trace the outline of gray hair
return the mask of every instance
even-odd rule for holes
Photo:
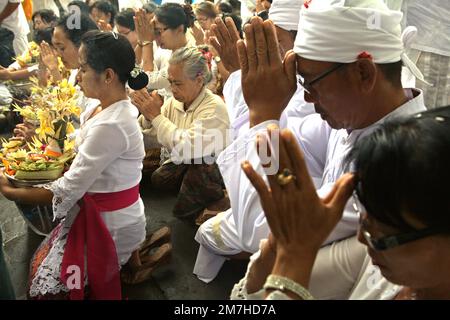
[[[188,78],[194,80],[199,76],[203,76],[204,81],[204,85],[208,84],[212,78],[212,74],[209,65],[212,63],[205,56],[203,52],[210,54],[208,46],[199,46],[195,47],[184,47],[177,50],[173,53],[169,61],[169,64],[177,64],[184,63],[184,71]]]
[[[158,5],[152,1],[149,1],[142,6],[142,7],[146,12],[147,13],[154,13],[158,7]]]

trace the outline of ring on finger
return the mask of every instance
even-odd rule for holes
[[[277,183],[282,186],[284,186],[295,180],[296,180],[296,176],[293,174],[292,173],[290,169],[286,168],[282,170],[282,172],[277,174]]]

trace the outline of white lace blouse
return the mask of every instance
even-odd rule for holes
[[[77,154],[69,170],[59,179],[51,183],[39,186],[53,191],[53,211],[55,218],[65,218],[61,234],[40,266],[30,288],[30,295],[34,296],[38,294],[55,293],[68,290],[59,282],[60,267],[68,231],[79,210],[77,202],[86,192],[93,193],[105,193],[123,191],[139,184],[141,177],[142,161],[145,154],[142,134],[136,118],[135,108],[129,100],[123,100],[113,104],[85,122],[81,127],[76,138]],[[137,249],[145,238],[145,227],[146,223],[143,203],[141,198],[129,207],[116,211],[100,213],[115,243],[119,262],[122,265],[126,263],[133,250]]]

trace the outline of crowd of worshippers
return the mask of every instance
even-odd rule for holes
[[[1,67],[0,81],[17,81],[36,77],[40,86],[58,87],[63,79],[76,87],[81,113],[74,136],[77,154],[70,167],[58,180],[28,188],[13,186],[4,175],[0,175],[0,192],[9,200],[27,204],[51,206],[57,225],[31,258],[27,296],[31,299],[122,299],[121,284],[136,284],[149,279],[156,268],[171,261],[171,230],[167,226],[147,234],[146,215],[151,215],[152,208],[145,207],[139,193],[139,184],[146,179],[154,190],[177,195],[172,214],[186,223],[199,225],[193,240],[200,245],[192,273],[205,284],[214,280],[227,259],[248,259],[247,272],[230,293],[230,299],[449,299],[450,291],[447,274],[450,264],[450,206],[445,185],[450,178],[450,3],[446,1],[334,0],[256,0],[256,4],[232,1],[157,4],[149,2],[138,8],[119,8],[120,1],[56,1],[58,10],[43,9],[33,12],[31,37],[20,0],[0,0]],[[27,50],[27,41],[33,39],[40,47],[39,63],[33,66],[21,66],[13,58]],[[36,123],[18,123],[11,133],[17,140],[31,141],[37,132]],[[14,297],[7,269],[0,249],[0,297]],[[72,265],[81,266],[81,287],[69,286]],[[70,28],[70,19],[79,12],[79,28]]]

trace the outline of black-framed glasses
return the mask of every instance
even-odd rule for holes
[[[338,63],[338,64],[327,70],[322,73],[310,81],[305,81],[301,78],[298,79],[298,82],[304,89],[308,94],[311,94],[313,84],[321,80],[333,72],[344,66],[348,65],[344,63]]]
[[[371,248],[377,251],[381,251],[389,249],[414,241],[433,235],[442,233],[446,231],[443,227],[430,227],[389,236],[385,236],[377,239],[373,237],[369,231],[367,231],[364,210],[361,205],[357,196],[356,191],[353,194],[353,206],[359,217],[360,231],[363,236],[370,247]]]
[[[154,34],[157,36],[159,36],[164,32],[169,29],[171,29],[167,27],[165,28],[157,29],[156,27],[154,30]]]

